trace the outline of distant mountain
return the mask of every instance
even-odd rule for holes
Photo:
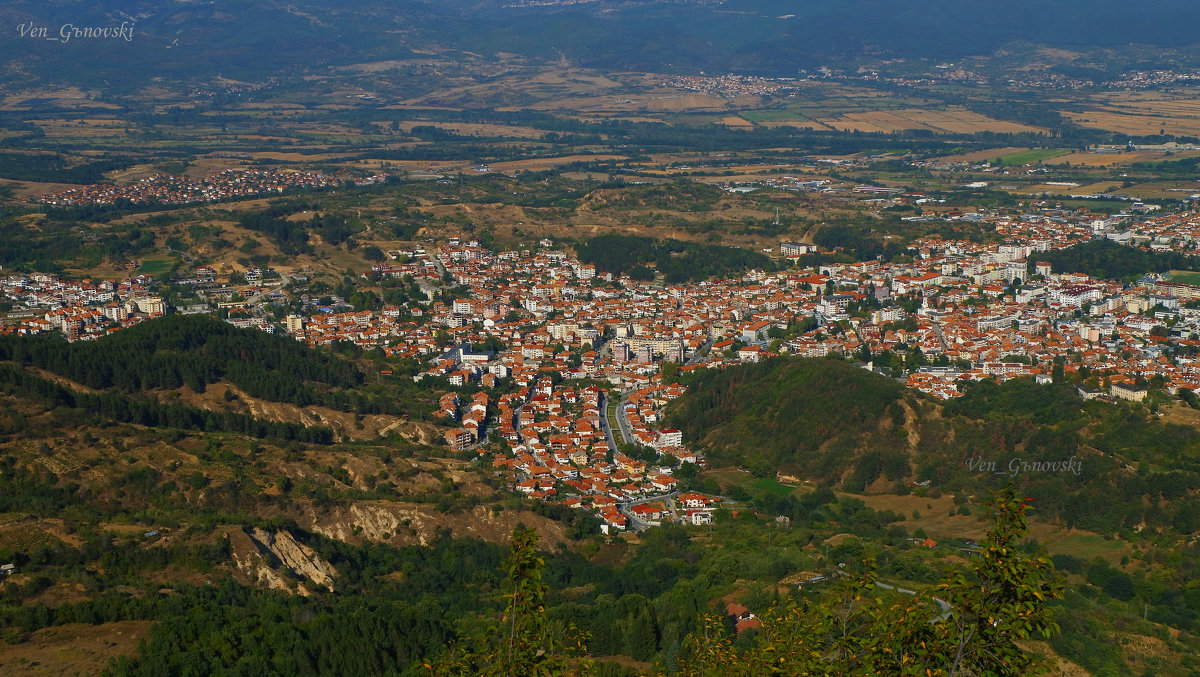
[[[972,0],[849,0],[837,3],[772,0],[602,0],[571,2],[563,0],[371,0],[347,4],[325,0],[113,1],[104,2],[11,0],[0,7],[0,25],[10,33],[0,45],[0,59],[8,82],[54,81],[109,86],[147,81],[152,78],[209,80],[219,75],[258,81],[340,64],[411,56],[414,50],[462,50],[489,56],[504,52],[598,68],[662,71],[731,71],[784,75],[822,65],[891,57],[947,59],[986,54],[1025,43],[1088,51],[1144,46],[1175,49],[1200,43],[1192,27],[1200,23],[1200,4],[1178,0],[1148,0],[1135,6],[1113,0],[1017,0],[1001,3]],[[88,37],[74,29],[120,27],[128,29],[115,37]]]

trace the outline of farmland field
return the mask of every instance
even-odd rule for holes
[[[828,126],[845,131],[875,132],[890,133],[905,130],[926,130],[938,133],[970,133],[987,131],[1001,133],[1032,133],[1045,131],[1035,127],[994,119],[961,109],[934,110],[918,109],[900,109],[902,110],[846,113],[834,118],[826,118],[818,120]]]
[[[1105,109],[1080,112],[1063,111],[1063,115],[1071,119],[1080,126],[1102,129],[1130,135],[1153,135],[1200,136],[1200,110],[1151,108],[1144,111],[1138,110],[1119,110]]]
[[[1020,165],[1036,163],[1071,153],[1071,149],[1053,148],[1046,149],[1032,149],[1002,156],[999,158],[1005,165]]]

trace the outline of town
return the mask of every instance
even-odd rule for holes
[[[276,171],[252,169],[229,169],[204,179],[157,175],[123,186],[99,184],[78,187],[42,196],[40,202],[54,206],[111,205],[126,201],[133,205],[157,204],[172,205],[213,202],[302,189],[309,190],[342,186],[343,180],[320,173],[300,171]],[[354,180],[355,185],[367,185],[387,179],[385,175],[374,175],[370,177]]]
[[[68,281],[52,274],[10,275],[0,280],[0,292],[11,307],[2,331],[20,334],[60,331],[70,340],[90,340],[171,311],[160,290],[166,282],[193,288],[200,302],[173,308],[180,313],[216,313],[239,326],[286,334],[314,347],[347,344],[381,350],[393,362],[415,365],[410,378],[446,386],[479,388],[469,399],[449,392],[429,418],[446,424],[445,442],[453,451],[476,453],[512,476],[518,493],[595,512],[609,529],[639,528],[671,520],[703,525],[721,499],[677,490],[676,472],[705,462],[663,419],[663,407],[684,392],[687,373],[787,355],[849,359],[940,399],[958,397],[964,383],[986,379],[1074,380],[1084,397],[1142,401],[1152,387],[1185,397],[1200,386],[1196,346],[1200,345],[1200,287],[1149,274],[1132,284],[1057,271],[1040,255],[1097,240],[1150,250],[1193,252],[1200,243],[1200,214],[1190,211],[1161,216],[1143,209],[1105,217],[1034,200],[1021,211],[942,211],[937,218],[988,227],[998,243],[920,238],[893,262],[871,261],[803,266],[816,245],[785,241],[778,248],[782,269],[685,284],[643,281],[601,272],[545,240],[520,249],[493,252],[473,238],[452,237],[385,252],[387,260],[358,275],[363,286],[389,281],[409,287],[415,300],[376,309],[356,308],[341,297],[314,298],[304,272],[247,269],[222,282],[213,268],[199,265],[163,280],[145,274],[118,281]],[[924,196],[906,193],[889,199],[916,201]]]

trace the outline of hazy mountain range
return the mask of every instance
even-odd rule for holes
[[[467,51],[487,56],[508,53],[596,68],[688,72],[700,71],[793,75],[802,69],[890,58],[952,59],[1042,45],[1103,55],[1124,54],[1124,60],[1103,62],[1117,68],[1134,58],[1152,63],[1168,52],[1172,61],[1198,54],[1200,4],[1181,0],[1147,0],[1137,5],[1115,0],[1012,0],[1002,3],[979,0],[850,0],[834,2],[767,0],[428,0],[367,0],[350,4],[317,0],[183,0],[149,1],[11,0],[0,7],[0,24],[8,35],[0,44],[0,59],[9,80],[51,80],[83,83],[141,81],[151,77],[205,78],[217,75],[257,79],[338,64],[408,57],[416,50]],[[124,24],[126,33],[97,38],[73,32],[88,27],[119,29]]]

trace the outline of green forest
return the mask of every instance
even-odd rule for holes
[[[1148,273],[1163,273],[1173,270],[1200,270],[1200,258],[1172,251],[1162,252],[1122,245],[1106,238],[1099,238],[1071,247],[1038,254],[1037,259],[1051,263],[1054,273],[1084,273],[1094,278],[1132,281]]]
[[[588,239],[576,244],[577,256],[581,262],[595,265],[600,273],[627,274],[634,280],[649,280],[654,278],[656,272],[663,275],[667,283],[680,283],[734,275],[754,268],[771,270],[774,266],[769,258],[760,253],[738,248],[713,245],[704,245],[676,240],[657,240],[648,237],[607,234]]]
[[[393,381],[383,391],[370,386],[356,364],[333,353],[313,350],[289,338],[253,330],[240,329],[209,316],[172,315],[117,332],[98,341],[70,343],[58,336],[0,337],[0,360],[40,368],[92,389],[110,389],[130,393],[186,387],[199,394],[217,382],[228,381],[254,397],[303,407],[316,405],[363,414],[401,414],[411,410],[414,401],[425,401],[431,396],[407,381]]]

